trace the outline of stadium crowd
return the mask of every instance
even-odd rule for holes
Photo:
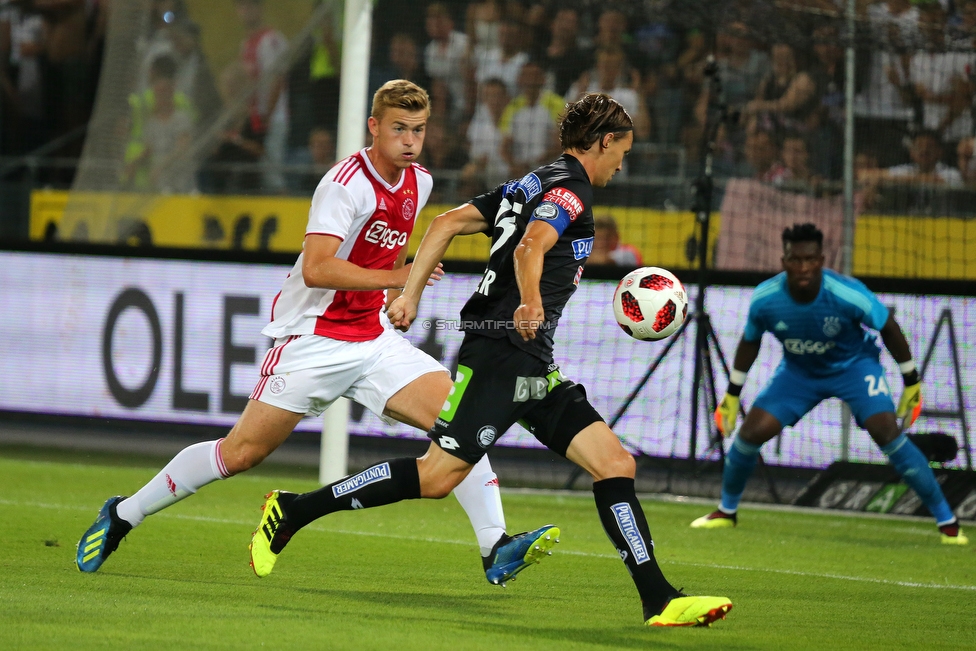
[[[842,174],[844,118],[844,3],[840,0],[740,1],[721,4],[659,0],[608,5],[590,0],[482,0],[399,4],[380,0],[375,9],[369,93],[389,79],[406,78],[429,90],[433,111],[423,162],[448,181],[439,192],[466,196],[533,168],[557,153],[556,119],[563,106],[586,92],[605,91],[620,101],[635,119],[635,149],[625,173],[643,178],[673,174],[678,159],[693,176],[710,106],[716,105],[713,78],[720,81],[720,99],[729,109],[715,141],[715,176],[754,179],[788,190],[837,190]],[[301,43],[293,43],[265,20],[262,0],[233,0],[245,34],[237,62],[212,73],[201,47],[201,34],[183,0],[152,0],[148,26],[139,37],[140,69],[132,97],[123,187],[178,192],[247,192],[307,194],[335,156],[341,49],[340,19],[331,15]],[[858,0],[855,117],[858,178],[871,197],[880,185],[908,183],[959,187],[976,179],[973,142],[976,89],[976,0]],[[91,112],[105,30],[106,0],[6,0],[0,15],[3,156],[24,154],[84,126]],[[258,87],[238,125],[226,130],[192,171],[166,172],[168,157],[255,83]],[[276,58],[289,55],[288,73],[267,79]]]

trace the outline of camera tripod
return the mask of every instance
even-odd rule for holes
[[[682,339],[693,324],[695,333],[694,366],[691,395],[691,416],[688,461],[697,475],[700,471],[702,463],[696,462],[699,436],[700,409],[703,405],[708,425],[705,434],[708,444],[703,456],[706,461],[716,449],[724,465],[725,454],[722,435],[712,423],[711,415],[717,407],[714,360],[717,360],[725,377],[729,378],[729,366],[719,344],[708,313],[705,308],[705,298],[709,280],[707,263],[708,241],[713,194],[712,157],[719,128],[724,124],[735,124],[738,114],[729,111],[723,97],[717,66],[714,57],[709,56],[704,75],[709,82],[708,112],[700,149],[700,172],[693,184],[694,191],[692,209],[696,216],[697,236],[697,292],[692,316],[686,319],[660,352],[608,424],[613,429],[678,341]],[[774,483],[760,453],[759,464],[774,502],[781,503]],[[666,492],[670,492],[676,458],[672,452],[668,466]],[[576,468],[564,487],[570,490],[583,472],[581,468]],[[649,457],[638,450],[636,456],[640,459]],[[740,403],[740,416],[746,416]]]

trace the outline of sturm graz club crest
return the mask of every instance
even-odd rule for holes
[[[839,317],[835,316],[829,316],[824,318],[824,322],[822,330],[825,335],[829,337],[834,337],[840,332],[841,328]]]
[[[493,443],[497,434],[496,428],[488,424],[480,429],[477,434],[477,440],[480,447],[487,448]]]

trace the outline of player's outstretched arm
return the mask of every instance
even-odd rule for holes
[[[898,417],[902,418],[902,430],[913,424],[920,414],[922,407],[921,381],[907,341],[900,327],[891,314],[880,331],[881,336],[885,346],[898,364],[903,378],[904,387],[896,413]]]
[[[388,309],[388,316],[392,324],[399,329],[406,330],[415,318],[422,293],[437,269],[448,247],[455,236],[484,232],[488,224],[481,212],[473,204],[464,204],[434,218],[422,241],[412,264],[401,295],[391,303]]]
[[[317,234],[308,234],[305,238],[302,274],[307,287],[342,290],[379,290],[403,287],[409,271],[407,267],[392,270],[380,269],[367,269],[345,260],[335,257],[341,242],[339,238],[331,235]]]
[[[743,338],[738,345],[730,374],[730,378],[727,390],[714,415],[717,428],[724,436],[728,436],[734,429],[740,410],[740,395],[749,370],[757,358],[761,345],[761,340],[752,342]]]
[[[538,327],[545,321],[545,317],[540,288],[540,281],[544,264],[544,256],[556,243],[560,236],[556,228],[543,220],[534,220],[529,222],[528,226],[513,254],[515,277],[520,293],[520,304],[513,315],[516,329],[525,341],[535,338]]]

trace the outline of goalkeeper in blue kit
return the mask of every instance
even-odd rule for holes
[[[901,432],[913,423],[922,409],[921,381],[904,334],[888,310],[860,281],[823,268],[822,232],[808,222],[783,230],[783,272],[757,286],[751,299],[747,324],[735,355],[727,392],[714,415],[719,430],[726,436],[733,432],[739,410],[739,397],[747,373],[759,354],[763,332],[771,332],[783,345],[783,359],[770,381],[758,396],[725,457],[720,508],[692,522],[692,528],[734,527],[737,523],[736,511],[747,481],[755,467],[761,446],[787,426],[792,426],[821,401],[835,396],[848,403],[858,425],[866,430],[905,481],[912,488],[935,518],[944,544],[964,545],[968,543],[923,453]],[[891,398],[874,335],[861,325],[880,332],[883,343],[899,366],[905,383],[896,412]],[[901,429],[896,416],[903,419]]]

